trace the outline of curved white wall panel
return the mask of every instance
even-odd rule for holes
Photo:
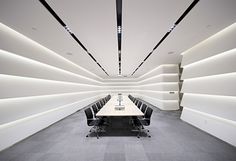
[[[58,68],[30,59],[22,57],[12,53],[6,51],[0,50],[0,74],[14,75],[37,78],[53,80],[65,81],[79,83],[85,83],[89,82],[91,84],[100,84],[100,82],[93,79],[89,78]]]
[[[41,95],[57,94],[64,93],[69,93],[78,92],[89,91],[100,90],[105,89],[101,86],[91,85],[86,84],[82,84],[66,82],[55,81],[39,79],[32,78],[15,76],[3,75],[0,74],[0,81],[1,79],[0,90],[1,88],[0,97],[1,99],[5,98],[34,96]]]
[[[54,109],[40,113],[21,119],[8,123],[0,125],[0,150],[4,149],[9,146],[14,144],[31,135],[43,129],[73,113],[77,111],[79,109],[95,101],[102,96],[96,96],[92,98],[90,98],[62,106],[55,109]]]
[[[6,148],[32,134],[40,130],[88,105],[106,95],[108,91],[105,91],[104,84],[99,77],[83,68],[70,61],[34,41],[15,31],[0,23],[0,90],[0,150]]]
[[[153,77],[154,76],[156,76],[162,74],[172,73],[174,74],[179,73],[179,69],[177,64],[163,64],[165,65],[161,65],[154,69],[150,71],[138,78],[138,80],[142,80]]]
[[[236,116],[235,118],[236,110],[235,106],[236,104],[236,97],[220,96],[208,95],[194,94],[190,94],[186,93],[185,92],[183,101],[181,103],[182,106],[187,107],[191,109],[193,109],[204,112],[205,113],[209,113],[211,114],[222,118],[231,120],[236,121]]]
[[[181,92],[184,93],[181,105],[183,106],[183,111],[181,117],[183,120],[235,146],[236,146],[236,88],[235,84],[236,80],[236,49],[235,51],[236,43],[236,23],[223,30],[195,46],[183,53],[183,63],[182,61],[183,72],[182,76],[183,84]]]
[[[184,66],[210,57],[221,53],[235,48],[236,36],[235,29],[236,31],[236,23],[235,23],[221,31],[207,39],[201,42],[195,46],[191,48],[183,53],[182,66]]]
[[[236,79],[236,73],[231,73],[229,74],[221,75],[217,75],[205,77],[197,78],[189,80],[184,80],[184,82],[182,88],[182,92],[185,93],[193,93],[206,94],[219,95],[236,96],[236,85],[235,87]]]
[[[73,73],[81,75],[92,78],[98,80],[102,79],[93,73],[70,61],[51,50],[34,41],[18,32],[1,23],[0,24],[0,49],[2,49],[10,52],[19,54],[21,56],[46,64],[69,71]]]
[[[138,89],[137,96],[142,99],[154,105],[163,110],[178,110],[179,108],[179,66],[176,64],[164,64],[145,74],[136,80],[138,80]]]

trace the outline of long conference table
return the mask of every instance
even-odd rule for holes
[[[112,116],[124,117],[131,116],[144,116],[144,113],[129,99],[127,95],[123,95],[122,98],[123,99],[122,102],[121,102],[124,107],[124,109],[115,108],[118,104],[119,106],[118,96],[116,95],[114,96],[112,96],[112,97],[100,110],[96,115],[98,117],[109,116],[107,117]]]

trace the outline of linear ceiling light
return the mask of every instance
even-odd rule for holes
[[[106,75],[110,76],[109,75],[101,65],[97,61],[94,57],[86,48],[81,42],[75,35],[71,30],[62,20],[49,5],[45,0],[39,0],[41,3],[51,14],[63,27],[72,37],[86,52],[93,60],[106,74]]]
[[[134,71],[131,75],[134,75],[136,71],[140,68],[147,59],[153,54],[154,50],[156,50],[156,49],[166,38],[174,29],[183,19],[199,1],[200,0],[194,0],[191,4],[179,18],[174,24],[162,38],[156,45],[152,50],[145,58],[140,64]]]
[[[116,5],[117,21],[117,29],[118,45],[118,55],[119,71],[118,76],[121,76],[121,45],[122,29],[122,0],[116,0]]]

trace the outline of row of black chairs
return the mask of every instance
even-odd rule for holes
[[[147,133],[145,134],[149,137],[152,137],[148,134],[149,130],[144,128],[144,126],[149,126],[151,122],[151,117],[153,110],[152,108],[148,107],[145,103],[140,100],[136,98],[131,95],[128,95],[129,98],[137,107],[138,108],[144,113],[144,116],[142,117],[133,117],[133,122],[135,127],[137,127],[139,132],[137,136],[139,139],[141,132]]]
[[[103,117],[96,117],[97,112],[110,100],[111,96],[112,95],[107,95],[107,96],[99,100],[94,103],[89,107],[84,110],[85,112],[85,113],[87,120],[87,124],[88,126],[92,126],[92,127],[89,132],[90,132],[90,133],[85,136],[88,137],[91,132],[94,132],[96,133],[97,138],[99,138],[98,133],[99,132],[102,130],[101,127],[104,124],[105,120]]]

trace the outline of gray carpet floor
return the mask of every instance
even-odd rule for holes
[[[90,128],[86,123],[86,118],[83,110],[79,111],[72,115],[35,134],[7,149],[1,152],[0,153],[0,161],[236,161],[236,148],[200,130],[180,120],[180,111],[168,112],[152,107],[154,110],[151,120],[151,124],[148,128],[150,131],[151,138],[145,137],[145,136],[138,139],[135,132],[126,131],[130,128],[107,128],[107,134],[104,132],[98,140],[93,134],[89,138],[84,137],[87,135]]]

